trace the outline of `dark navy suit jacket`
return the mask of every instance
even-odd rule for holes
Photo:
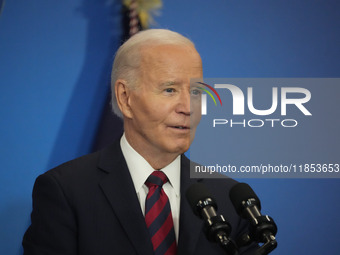
[[[109,147],[100,151],[65,163],[53,169],[38,177],[35,183],[33,191],[33,210],[31,216],[31,225],[26,232],[23,239],[23,246],[25,255],[114,255],[153,255],[152,245],[131,177],[121,150],[119,140]],[[181,164],[181,190],[180,221],[178,247],[178,255],[203,255],[226,254],[217,244],[208,241],[202,231],[203,221],[194,215],[184,195],[189,186],[198,181],[197,179],[190,179],[190,161],[182,155]],[[231,237],[235,238],[248,229],[246,223],[237,215],[229,199],[229,189],[237,182],[231,179],[201,180],[213,194],[219,207],[217,212],[224,215],[229,221],[232,227]],[[253,246],[240,254],[253,255],[255,247]]]

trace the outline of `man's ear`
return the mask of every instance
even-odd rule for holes
[[[126,81],[124,80],[118,79],[115,83],[115,93],[118,106],[120,109],[124,117],[131,118],[132,118],[132,113],[130,105],[130,91],[131,91],[128,86]]]

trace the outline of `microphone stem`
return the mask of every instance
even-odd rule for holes
[[[257,207],[255,206],[248,206],[250,207],[246,207],[245,210],[246,214],[249,218],[257,223],[257,222],[256,218],[260,216],[261,216],[261,214]]]
[[[215,216],[217,216],[216,212],[214,207],[210,206],[206,206],[206,207],[202,209],[202,215],[203,219],[209,220],[211,218]]]
[[[221,231],[217,233],[218,242],[224,250],[225,251],[227,255],[238,255],[238,252],[236,247],[228,238],[225,232]]]

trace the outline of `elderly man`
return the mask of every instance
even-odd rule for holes
[[[89,254],[125,254],[129,255],[176,254],[226,254],[218,245],[207,241],[203,233],[201,220],[194,216],[183,196],[188,187],[197,181],[189,178],[190,161],[182,154],[188,149],[194,138],[196,128],[200,120],[200,90],[190,85],[191,78],[202,78],[202,61],[191,41],[179,34],[168,30],[155,29],[141,32],[131,38],[120,47],[115,58],[112,74],[112,103],[114,112],[122,117],[124,122],[124,133],[121,139],[103,150],[68,162],[38,177],[33,190],[33,211],[31,216],[32,222],[23,239],[24,254],[60,254],[64,255]],[[203,180],[218,200],[219,212],[229,219],[233,230],[231,235],[234,239],[246,230],[246,225],[237,215],[227,197],[228,191],[236,182],[230,179],[224,180]],[[254,247],[248,247],[247,251],[243,250],[241,254],[254,254]]]

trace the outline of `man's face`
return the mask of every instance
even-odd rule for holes
[[[153,47],[144,47],[142,50],[141,67],[136,89],[132,90],[130,96],[130,103],[132,116],[128,121],[128,126],[124,126],[129,130],[129,142],[140,152],[146,153],[150,156],[157,155],[157,156],[169,154],[178,155],[186,151],[189,147],[194,137],[195,132],[201,116],[201,97],[199,89],[190,86],[190,78],[202,78],[202,63],[199,55],[193,47],[186,46],[162,45]]]

